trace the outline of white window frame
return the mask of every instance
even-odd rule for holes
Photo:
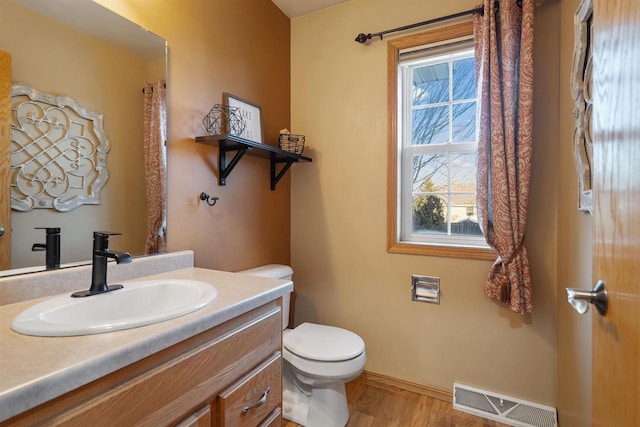
[[[441,144],[432,144],[412,145],[412,111],[416,109],[412,104],[412,92],[413,72],[416,68],[448,62],[449,82],[453,82],[453,61],[474,58],[473,46],[464,45],[460,47],[452,47],[448,52],[428,56],[399,63],[399,85],[402,102],[398,102],[399,109],[398,117],[402,119],[399,141],[401,155],[399,159],[400,181],[400,242],[417,242],[421,243],[476,247],[488,247],[483,236],[457,235],[451,234],[451,196],[457,194],[465,194],[452,191],[450,184],[445,196],[448,200],[447,219],[447,233],[418,233],[413,230],[413,175],[412,164],[414,155],[442,154],[450,157],[452,153],[477,153],[477,140],[473,142],[453,142],[453,106],[464,103],[475,102],[477,107],[477,98],[453,100],[453,85],[449,83],[449,94],[448,101],[429,105],[428,107],[444,106],[449,107],[449,135],[448,142]],[[451,177],[451,162],[448,162],[449,172],[448,176]]]
[[[431,59],[417,59],[417,55],[413,54],[414,58],[401,62],[400,53],[420,50],[425,46],[442,46],[437,55],[441,60],[443,56],[459,59],[470,57],[456,52],[462,50],[459,41],[472,38],[472,23],[461,23],[388,42],[389,150],[388,225],[387,230],[388,252],[395,253],[418,254],[477,259],[495,259],[495,254],[488,246],[483,236],[451,235],[448,227],[448,233],[413,233],[412,159],[415,154],[431,154],[438,150],[443,153],[476,152],[478,142],[416,145],[403,145],[403,141],[411,141],[411,114],[403,114],[403,111],[411,111],[411,92],[412,84],[402,85],[401,78],[408,67],[402,65],[420,62],[420,67],[435,61]],[[471,100],[452,101],[450,96],[450,100],[442,105],[450,105]],[[453,192],[449,189],[446,195],[457,194],[466,194]],[[446,45],[451,45],[452,51],[446,52]],[[476,103],[476,114],[479,114],[479,107]],[[446,219],[450,228],[450,218]],[[447,209],[450,216],[451,210]]]

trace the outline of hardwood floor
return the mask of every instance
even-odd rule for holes
[[[506,425],[467,414],[453,409],[451,402],[447,402],[413,392],[393,389],[367,384],[357,379],[346,384],[347,396],[349,402],[350,418],[346,427],[411,427],[415,426],[452,427],[501,427]],[[283,419],[283,427],[299,427],[299,425]]]

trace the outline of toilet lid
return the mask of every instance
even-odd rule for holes
[[[288,332],[283,338],[283,346],[292,353],[305,358],[318,361],[342,361],[351,359],[356,357],[363,353],[365,346],[364,341],[356,334],[350,331],[340,328],[310,323],[303,323],[293,330]]]

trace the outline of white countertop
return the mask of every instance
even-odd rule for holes
[[[11,321],[19,312],[47,298],[0,306],[0,422],[5,420],[135,362],[291,292],[293,288],[293,282],[197,268],[188,268],[124,282],[166,278],[199,280],[211,283],[218,290],[218,296],[211,304],[202,309],[178,318],[138,328],[101,334],[70,337],[34,337],[19,334],[10,329]]]

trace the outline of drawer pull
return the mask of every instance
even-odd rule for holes
[[[267,401],[268,395],[270,391],[270,387],[267,387],[267,388],[264,392],[260,400],[251,405],[243,407],[242,412],[244,414],[245,414],[251,409],[257,406],[263,405]]]

